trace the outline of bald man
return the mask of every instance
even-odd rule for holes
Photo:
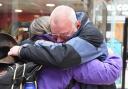
[[[80,27],[80,23],[77,19],[73,9],[71,8],[65,7],[67,8],[63,8],[63,11],[59,9],[62,7],[60,5],[60,8],[56,8],[52,13],[50,17],[51,31],[53,36],[56,36],[57,40],[56,38],[56,41],[59,42],[67,41],[67,38],[71,37],[76,31],[77,33],[78,28]],[[64,10],[65,13],[63,13]],[[60,13],[55,13],[58,12]]]
[[[49,66],[51,65],[55,67],[65,68],[70,67],[76,65],[85,63],[95,59],[96,58],[103,55],[104,54],[108,54],[104,52],[102,48],[103,46],[103,38],[102,36],[93,25],[93,28],[91,25],[85,26],[87,27],[83,29],[83,25],[81,28],[80,26],[80,22],[76,19],[75,13],[73,9],[67,6],[60,6],[56,8],[55,9],[51,15],[50,21],[52,36],[56,42],[58,42],[61,44],[47,45],[46,45],[40,48],[32,46],[22,47],[16,46],[11,49],[9,53],[9,55],[16,55],[14,56],[21,55],[19,56],[29,61],[32,61],[39,64],[43,64]],[[81,33],[80,32],[78,36],[77,33],[79,26],[82,30]],[[60,43],[60,42],[67,42],[62,44]],[[58,10],[62,10],[64,12],[62,12]],[[90,22],[89,24],[91,24]],[[121,62],[120,60],[119,62]],[[91,51],[88,51],[89,50]],[[119,71],[118,72],[119,74]]]

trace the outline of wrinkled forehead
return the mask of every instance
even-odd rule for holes
[[[51,20],[51,24],[50,22],[51,26],[51,32],[54,33],[58,34],[61,33],[65,33],[70,32],[71,29],[72,31],[72,23],[68,18],[64,18],[64,17],[60,19],[59,18],[55,20]]]

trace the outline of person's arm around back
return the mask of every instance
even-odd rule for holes
[[[39,48],[40,47],[36,47],[32,45],[29,45],[25,47],[17,46],[13,47],[8,54],[11,55],[18,56],[18,54],[21,58],[22,59],[28,60],[29,61],[33,61],[35,63],[45,65],[55,66],[61,68],[67,68],[72,67],[77,65],[82,64],[86,62],[90,61],[101,55],[102,55],[102,50],[97,48],[88,42],[78,37],[74,37],[76,38],[73,38],[67,42],[66,43],[62,43],[53,45],[45,45]],[[92,50],[93,51],[88,51],[88,50]],[[77,44],[76,42],[77,40]],[[87,57],[89,58],[86,58]]]
[[[117,78],[119,78],[120,74],[121,74],[122,66],[122,58],[118,56],[114,55],[109,55],[106,59],[106,60],[102,62],[97,59],[98,60],[92,60],[92,61],[82,65],[75,67],[72,72],[73,74],[73,78],[78,81],[82,83],[89,84],[98,84],[100,85],[105,84],[109,84],[107,85],[114,83]]]

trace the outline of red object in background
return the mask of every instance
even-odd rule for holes
[[[41,16],[46,15],[50,15],[46,13],[47,14],[33,13],[12,13],[14,14],[10,13],[0,13],[0,28],[4,28],[10,26],[11,23],[16,21],[17,22],[30,22],[36,17],[33,15],[37,15]],[[14,17],[14,20],[11,18]],[[13,15],[15,16],[12,16]]]

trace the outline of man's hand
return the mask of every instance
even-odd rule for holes
[[[13,46],[8,53],[8,55],[15,56],[19,56],[20,51],[22,47],[23,46]]]

